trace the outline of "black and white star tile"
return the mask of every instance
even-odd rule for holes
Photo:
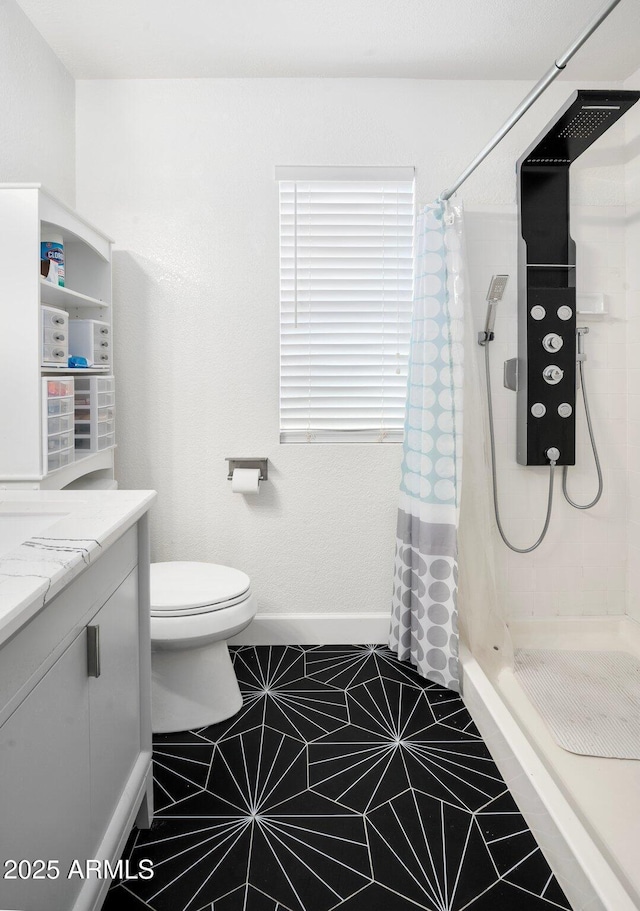
[[[156,737],[154,747],[155,819],[151,830],[133,832],[124,853],[134,871],[142,858],[153,861],[154,878],[114,882],[102,911],[397,911],[547,911],[570,908],[458,695],[424,679],[383,646],[242,646],[233,650],[234,664],[245,702],[240,713],[224,723],[199,730]]]

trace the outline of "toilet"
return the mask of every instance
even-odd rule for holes
[[[152,725],[154,734],[197,729],[225,720],[239,711],[242,705],[242,698],[226,641],[249,625],[257,612],[257,600],[251,589],[250,578],[240,570],[218,564],[195,562],[161,562],[151,564],[150,587],[152,667]]]

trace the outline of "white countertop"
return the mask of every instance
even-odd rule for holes
[[[30,513],[45,517],[46,528],[16,547],[0,554],[0,644],[4,641],[50,601],[88,565],[93,562],[146,512],[156,497],[155,491],[15,491],[0,491],[0,525],[4,517],[10,524],[12,515],[28,521]]]

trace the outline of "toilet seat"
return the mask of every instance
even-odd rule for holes
[[[174,617],[179,618],[222,610],[241,604],[251,597],[250,580],[246,574],[233,568],[217,564],[185,561],[170,561],[151,564],[151,616],[166,618]]]

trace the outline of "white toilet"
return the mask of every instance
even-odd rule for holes
[[[243,630],[256,615],[257,601],[251,590],[249,577],[241,571],[222,565],[197,562],[164,562],[151,564],[152,721],[154,734],[196,729],[222,721],[237,713],[242,705],[242,698],[229,653],[226,640]]]

